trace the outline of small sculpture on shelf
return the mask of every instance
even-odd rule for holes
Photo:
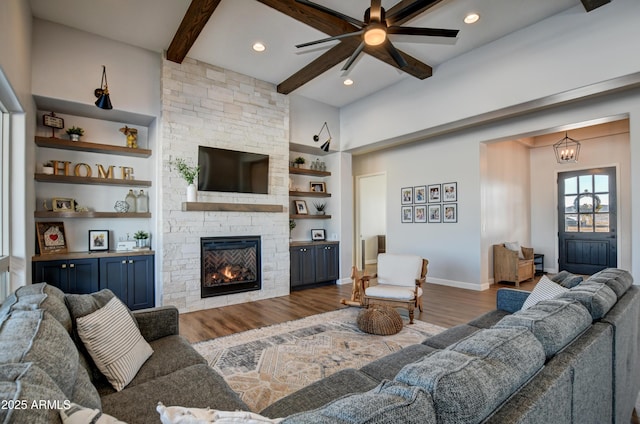
[[[314,207],[316,208],[317,214],[318,215],[325,215],[326,211],[326,203],[323,202],[319,203],[315,203],[314,201]]]
[[[137,140],[138,134],[138,130],[134,128],[130,128],[127,126],[123,127],[118,130],[123,133],[126,137],[127,143],[127,147],[130,148],[137,149],[138,147]]]
[[[73,127],[67,129],[66,132],[69,136],[72,141],[79,141],[79,138],[84,135],[84,129],[80,127],[72,126]]]

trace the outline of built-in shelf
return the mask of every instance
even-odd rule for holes
[[[322,177],[326,177],[331,176],[331,172],[327,171],[311,170],[312,169],[301,168],[289,167],[289,173],[291,174],[304,175]]]
[[[99,185],[129,186],[134,187],[148,187],[152,185],[151,181],[143,180],[129,180],[109,178],[100,178],[90,177],[74,176],[56,175],[36,173],[34,177],[36,181],[41,182],[76,184]]]
[[[331,197],[331,193],[322,192],[300,191],[289,191],[289,196],[298,197]]]
[[[105,251],[89,252],[85,251],[47,254],[37,254],[32,257],[32,261],[35,262],[57,260],[89,259],[92,258],[116,257],[123,256],[141,256],[154,255],[155,251],[148,249],[143,249],[139,250],[113,251],[115,250]]]
[[[128,212],[124,213],[114,212],[94,212],[96,211],[80,212],[66,211],[62,212],[56,211],[37,211],[33,213],[35,218],[72,218],[76,219],[87,218],[151,218],[151,213],[142,213]]]
[[[331,215],[314,215],[296,214],[292,214],[294,215],[290,215],[290,219],[331,219]]]
[[[282,205],[270,204],[253,204],[231,203],[192,202],[182,202],[182,211],[210,211],[233,212],[284,212],[284,208]]]
[[[134,149],[122,146],[109,145],[96,143],[79,141],[75,142],[68,140],[55,138],[35,136],[35,143],[40,147],[90,152],[97,153],[110,154],[122,156],[141,157],[147,158],[151,156],[152,151],[147,149]]]

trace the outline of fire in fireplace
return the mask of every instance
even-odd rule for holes
[[[259,236],[242,236],[240,237],[215,237],[201,238],[201,297],[209,297],[255,290],[261,290],[261,249]]]

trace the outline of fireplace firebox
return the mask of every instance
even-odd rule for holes
[[[260,236],[234,236],[232,237],[213,237],[201,238],[201,298],[258,290],[261,290],[261,249]]]

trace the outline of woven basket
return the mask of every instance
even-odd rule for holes
[[[367,333],[378,335],[392,335],[398,333],[403,327],[403,322],[401,317],[396,310],[388,306],[373,304],[375,305],[370,305],[368,309],[364,309],[359,312],[357,319],[357,325],[360,330]]]

